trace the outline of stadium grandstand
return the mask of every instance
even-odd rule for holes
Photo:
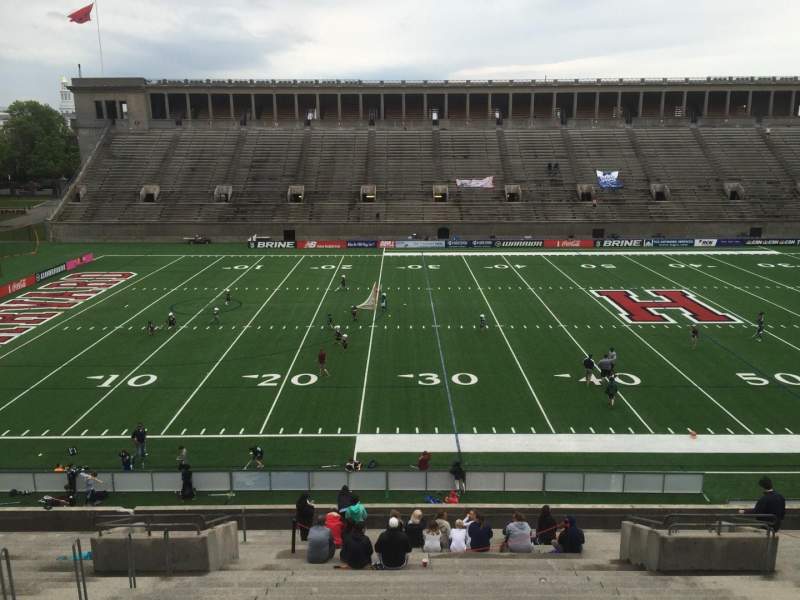
[[[800,79],[796,77],[708,78],[699,79],[446,81],[277,80],[149,80],[142,78],[76,78],[70,88],[75,96],[77,130],[84,165],[49,224],[51,240],[170,240],[200,232],[216,240],[240,240],[256,232],[278,239],[375,236],[389,239],[413,234],[431,238],[543,235],[567,237],[682,236],[787,236],[800,224]]]

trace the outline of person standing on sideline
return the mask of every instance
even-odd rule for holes
[[[618,391],[618,385],[616,382],[614,375],[610,375],[605,389],[605,392],[608,398],[608,406],[613,408],[615,400],[616,395]]]
[[[319,370],[320,376],[330,376],[326,366],[327,356],[326,352],[325,352],[324,348],[320,348],[318,355]]]
[[[147,453],[146,441],[147,437],[147,432],[142,423],[138,423],[131,436],[134,444],[135,452],[134,465],[137,457],[140,461],[140,468],[144,468],[145,460],[148,454]]]
[[[178,446],[176,460],[177,466],[179,470],[182,465],[186,463],[188,456],[188,452],[186,448],[182,446]]]
[[[127,450],[123,449],[118,455],[121,461],[121,464],[123,471],[133,471],[133,460],[131,456]]]
[[[774,490],[772,480],[765,476],[759,480],[758,485],[762,488],[763,494],[756,503],[752,510],[739,510],[740,514],[750,514],[773,515],[775,518],[774,528],[776,532],[779,530],[786,511],[785,504],[785,498],[779,493]]]
[[[595,364],[592,357],[592,354],[588,354],[584,360],[583,365],[585,372],[585,379],[587,387],[592,381],[593,371],[595,367]]]
[[[699,337],[699,331],[697,325],[691,325],[691,345],[692,349],[696,349]]]
[[[432,457],[431,453],[426,450],[425,449],[419,457],[418,456],[417,469],[420,471],[427,471]]]
[[[88,472],[80,472],[80,477],[84,480],[85,486],[85,503],[88,505],[96,505],[96,485],[104,482],[97,477],[97,472],[86,473]]]
[[[466,475],[465,471],[462,466],[460,461],[455,461],[451,467],[450,472],[454,479],[455,487],[458,489],[459,493],[464,493],[466,490]]]
[[[193,476],[190,465],[187,463],[182,463],[179,468],[181,473],[181,477],[182,485],[180,493],[181,499],[185,501],[193,499],[195,495],[193,484]]]

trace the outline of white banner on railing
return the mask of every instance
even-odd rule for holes
[[[457,187],[474,188],[494,188],[494,176],[490,176],[480,179],[456,179]]]

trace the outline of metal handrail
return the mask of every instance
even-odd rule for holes
[[[78,600],[88,600],[88,594],[86,582],[86,578],[83,560],[81,544],[79,537],[72,545],[72,551],[73,563],[78,593]]]
[[[724,528],[730,527],[737,528],[744,527],[764,530],[767,535],[775,535],[778,522],[776,515],[749,513],[742,514],[732,513],[674,513],[667,515],[661,520],[652,519],[633,515],[627,516],[626,520],[650,526],[657,529],[666,529],[669,535],[681,530],[696,529],[716,530],[717,534],[721,535]]]
[[[0,551],[0,590],[3,600],[16,600],[16,594],[14,584],[13,575],[11,567],[10,556],[7,548],[2,548]],[[5,564],[5,568],[8,580],[8,589],[3,571],[3,564]]]
[[[127,549],[127,571],[129,588],[134,590],[137,586],[136,576],[135,559],[132,533],[129,532],[127,538],[126,551]]]

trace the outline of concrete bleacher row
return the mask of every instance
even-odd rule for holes
[[[413,551],[407,569],[400,571],[340,571],[331,569],[338,559],[323,565],[307,565],[302,542],[294,555],[289,552],[287,531],[250,531],[247,544],[239,543],[239,559],[220,571],[195,575],[186,574],[169,577],[139,574],[136,589],[130,591],[124,572],[115,577],[95,575],[90,561],[86,565],[88,595],[91,600],[141,598],[164,600],[187,597],[197,600],[259,600],[270,599],[301,600],[341,600],[345,598],[395,599],[476,597],[490,599],[534,597],[549,600],[589,599],[670,600],[677,598],[737,600],[747,598],[795,599],[797,595],[800,540],[793,531],[782,536],[776,574],[766,578],[749,574],[723,575],[666,575],[649,573],[618,561],[621,535],[617,531],[586,530],[587,543],[581,556],[544,554],[515,555],[501,554],[431,555],[429,567],[421,567],[423,552]],[[0,533],[0,546],[10,550],[18,598],[32,600],[60,600],[77,597],[72,560],[57,560],[58,555],[68,555],[75,537],[82,538],[84,550],[90,547],[86,533]],[[380,531],[371,530],[369,534],[374,543]],[[502,539],[499,529],[494,531],[495,539]]]
[[[104,140],[81,181],[87,191],[80,202],[67,202],[58,219],[65,222],[324,222],[339,223],[447,221],[452,222],[491,220],[515,222],[570,221],[737,221],[745,219],[800,219],[797,183],[800,173],[800,128],[776,127],[766,130],[754,127],[678,128],[513,129],[505,130],[272,129],[246,128],[223,130],[152,130],[138,133],[115,131]],[[595,185],[595,170],[619,170],[625,187],[619,190],[597,190],[598,207],[577,200],[577,185]],[[480,178],[495,176],[495,189],[458,189],[455,178]],[[289,206],[286,196],[288,185],[305,185],[304,203]],[[139,193],[143,185],[158,184],[160,191],[157,203],[141,203]],[[377,185],[377,203],[361,203],[358,198],[361,184]],[[520,184],[523,202],[505,203],[504,185]],[[738,182],[745,192],[743,200],[726,199],[724,183]],[[219,185],[231,185],[234,193],[229,203],[215,202],[214,189]],[[655,202],[649,188],[655,182],[669,186],[669,200]],[[449,185],[448,203],[433,203],[432,185]],[[547,163],[559,163],[558,172],[547,172]]]

